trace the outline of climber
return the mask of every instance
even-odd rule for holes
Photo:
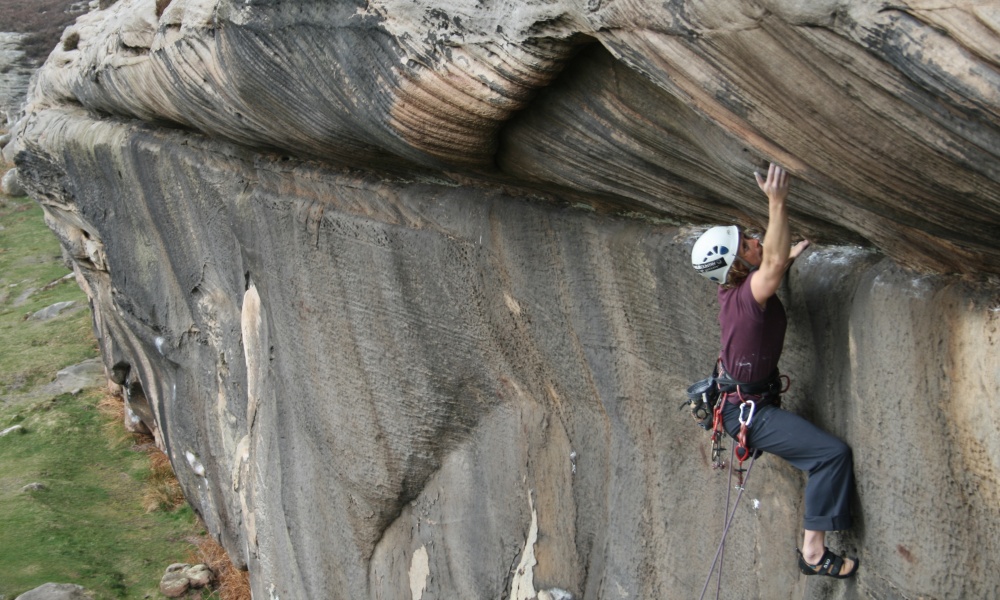
[[[763,241],[734,226],[712,227],[698,239],[693,248],[692,263],[697,272],[719,285],[721,348],[719,368],[723,377],[740,383],[722,396],[722,418],[726,432],[736,440],[740,427],[741,404],[748,400],[755,400],[753,421],[746,431],[747,445],[752,449],[777,455],[808,474],[805,492],[804,540],[797,565],[803,574],[847,578],[857,573],[860,559],[837,556],[825,546],[825,532],[848,529],[851,523],[849,504],[854,482],[851,450],[845,443],[799,416],[780,408],[777,394],[760,392],[762,385],[778,377],[777,365],[782,351],[787,322],[784,308],[776,292],[790,263],[810,244],[806,239],[792,247],[786,204],[789,187],[789,175],[781,166],[771,163],[766,178],[758,172],[754,174],[758,185],[769,200],[769,221]]]

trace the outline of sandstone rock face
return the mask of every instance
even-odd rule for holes
[[[936,5],[802,2],[450,2],[120,2],[80,19],[43,67],[12,145],[22,182],[43,207],[91,300],[107,370],[170,456],[188,498],[237,563],[249,568],[255,597],[290,598],[692,598],[700,591],[719,538],[727,482],[708,467],[708,440],[677,407],[688,384],[706,375],[718,350],[714,290],[688,267],[691,243],[707,221],[761,223],[766,209],[750,174],[762,159],[779,160],[794,172],[793,229],[818,243],[794,265],[781,291],[791,321],[782,368],[794,381],[785,403],[843,438],[855,449],[858,525],[828,541],[864,557],[859,579],[848,584],[799,578],[793,559],[800,532],[802,475],[771,456],[757,463],[727,547],[725,597],[777,598],[876,597],[996,598],[989,557],[1000,551],[1000,433],[997,426],[998,225],[997,10],[988,2]]]
[[[16,115],[25,99],[28,88],[31,72],[23,63],[23,52],[17,47],[26,34],[9,32],[0,32],[0,113],[1,125],[7,126],[7,117]]]
[[[370,2],[230,2],[223,0],[126,0],[80,18],[53,53],[36,83],[36,103],[69,103],[105,113],[179,125],[249,146],[357,165],[419,165],[436,169],[474,168],[608,199],[617,206],[653,212],[683,221],[727,220],[742,212],[763,217],[749,173],[764,158],[783,162],[802,181],[793,206],[796,226],[819,241],[868,242],[907,264],[948,272],[1000,271],[1000,252],[993,241],[997,227],[1000,78],[996,48],[1000,18],[993,2],[971,0],[943,7],[919,1],[902,4],[773,0],[752,5],[736,0],[710,2],[674,1],[662,5],[600,0],[453,2],[382,0]]]

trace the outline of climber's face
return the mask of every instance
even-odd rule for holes
[[[741,231],[740,240],[740,244],[738,252],[738,256],[749,264],[754,267],[759,267],[762,262],[762,244],[760,240],[752,234],[748,234],[744,231]]]

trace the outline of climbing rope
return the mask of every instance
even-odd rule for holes
[[[747,432],[752,423],[756,402],[744,399],[738,388],[736,392],[741,401],[739,419],[740,427],[729,463],[729,473],[723,531],[719,546],[707,577],[699,600],[703,600],[717,565],[719,573],[717,579],[716,600],[720,597],[722,580],[722,567],[726,537],[735,515],[740,500],[745,489],[745,484],[756,457],[747,444]],[[726,467],[725,462],[721,459],[723,450],[722,441],[724,433],[722,409],[727,400],[724,394],[715,408],[713,416],[712,439],[712,469],[720,469]],[[731,513],[730,511],[731,493],[734,488],[739,491]],[[743,465],[747,459],[751,460],[749,466],[744,470]],[[733,476],[736,472],[737,484],[733,486]],[[738,467],[733,466],[738,462]]]
[[[740,473],[738,478],[739,482],[735,488],[739,491],[730,513],[729,506],[732,490],[733,460],[730,460],[729,481],[727,493],[727,503],[723,530],[720,542],[701,593],[698,600],[703,600],[717,565],[719,572],[717,582],[716,600],[720,597],[722,578],[722,559],[724,551],[726,537],[737,511],[738,505],[745,489],[745,482],[748,478],[756,457],[751,455],[749,465],[744,473]],[[735,458],[736,449],[734,445],[733,452]]]
[[[747,433],[751,425],[757,405],[755,401],[745,399],[739,384],[734,392],[740,400],[739,428],[729,464],[729,477],[724,525],[721,539],[699,599],[703,600],[717,565],[718,569],[716,600],[720,597],[722,580],[722,565],[726,538],[745,488],[745,484],[758,453],[752,450],[747,442]],[[722,458],[724,449],[722,441],[725,434],[722,412],[723,407],[728,401],[728,393],[723,393],[713,410],[711,448],[712,468],[718,470],[726,467],[726,463]],[[778,399],[767,403],[780,406],[780,395],[786,393],[790,386],[790,378],[780,374],[779,379],[784,379],[784,385],[778,393]],[[731,513],[730,508],[731,492],[734,488],[739,490]],[[736,472],[737,484],[733,486],[733,473]],[[749,459],[749,464],[745,470],[742,465]],[[738,462],[738,467],[734,467],[734,462]],[[721,366],[721,359],[716,368]]]

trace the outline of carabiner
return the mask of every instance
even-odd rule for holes
[[[752,419],[754,414],[755,408],[755,402],[751,400],[747,400],[740,404],[740,408],[739,423],[743,426],[750,427]],[[750,405],[749,414],[744,421],[744,407],[749,404]]]

